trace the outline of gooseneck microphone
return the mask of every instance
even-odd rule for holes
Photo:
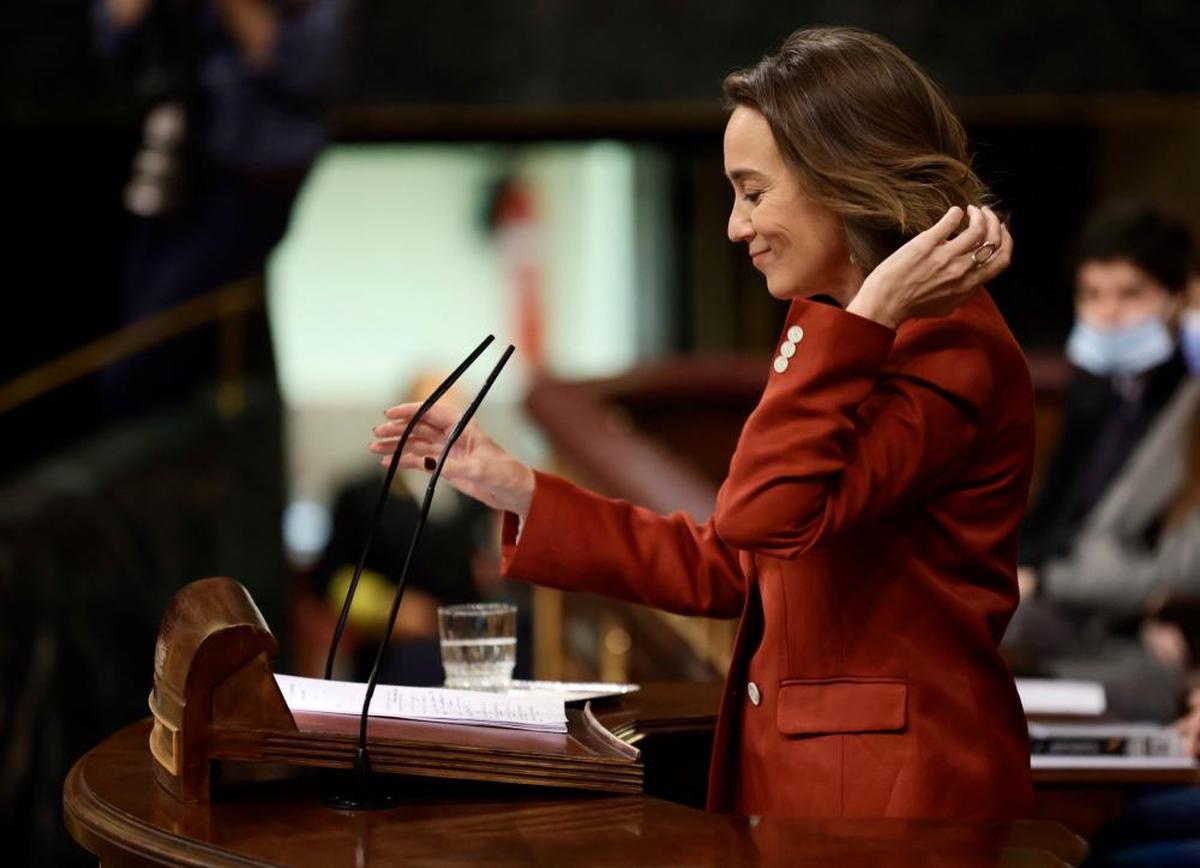
[[[336,655],[348,618],[361,575],[384,510],[404,446],[416,425],[434,404],[447,392],[478,357],[494,340],[494,336],[489,334],[447,378],[437,387],[421,405],[406,426],[393,454],[364,544],[345,597],[339,618],[329,647],[324,673],[324,680],[331,679]]]
[[[326,803],[332,807],[347,810],[386,808],[394,801],[388,794],[370,792],[370,762],[367,747],[367,735],[370,704],[377,685],[382,659],[398,615],[410,566],[430,510],[436,486],[448,456],[513,352],[515,346],[509,345],[488,376],[482,387],[455,426],[442,449],[431,475],[394,595],[386,628],[380,641],[366,688],[366,693],[360,717],[359,737],[354,770],[354,792],[348,795],[335,796]]]

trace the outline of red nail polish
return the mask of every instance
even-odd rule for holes
[[[437,464],[436,460],[431,457],[427,456],[424,459],[424,468],[428,471],[432,471],[436,469]]]

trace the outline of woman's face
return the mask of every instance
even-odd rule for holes
[[[754,266],[765,275],[769,292],[778,299],[826,294],[846,305],[862,284],[863,274],[850,260],[841,220],[832,210],[804,196],[794,172],[787,166],[764,116],[752,107],[738,106],[731,115],[724,134],[725,172],[734,188],[735,198],[728,224],[728,236],[732,242],[745,242]]]
[[[1126,259],[1109,260],[1088,260],[1082,263],[1077,272],[1075,305],[1077,318],[1094,327],[1106,329],[1133,325],[1152,316],[1166,320],[1172,311],[1172,296],[1168,289],[1140,267]]]

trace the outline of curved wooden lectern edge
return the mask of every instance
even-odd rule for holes
[[[477,834],[506,836],[491,852],[527,854],[528,860],[560,865],[568,854],[593,862],[599,853],[616,854],[606,836],[623,825],[629,864],[788,864],[796,858],[795,848],[815,841],[822,862],[874,863],[894,855],[909,865],[933,856],[973,864],[1080,864],[1087,851],[1086,841],[1059,823],[1040,821],[953,823],[943,826],[938,821],[754,818],[723,817],[648,797],[566,803],[557,797],[495,816],[496,802],[491,795],[449,808],[431,824],[429,812],[410,814],[402,808],[369,828],[353,815],[322,810],[311,782],[301,792],[276,790],[257,805],[280,799],[279,815],[301,808],[304,829],[319,823],[323,840],[338,837],[347,844],[368,841],[377,857],[428,861],[431,853],[443,853],[447,843]],[[163,794],[152,792],[149,801],[140,795],[149,782],[144,745],[150,721],[137,722],[115,734],[76,761],[63,784],[63,821],[73,838],[106,865],[265,866],[269,864],[331,864],[330,851],[312,847],[311,835],[292,843],[280,837],[278,825],[266,831],[266,848],[261,833],[262,811],[229,810],[210,823],[208,808],[172,805]],[[587,849],[564,851],[563,844],[575,831],[573,820],[586,815]],[[701,858],[686,846],[694,836],[709,836],[715,829],[719,836]],[[641,847],[677,825],[667,846]],[[410,852],[403,847],[409,838],[417,842]]]
[[[186,585],[173,596],[164,613],[155,649],[154,683],[148,702],[153,720],[149,743],[157,781],[181,802],[207,801],[209,789],[211,727],[225,724],[294,732],[296,725],[271,672],[269,661],[278,653],[278,644],[246,588],[228,577],[210,577]]]
[[[181,852],[179,836],[165,834],[163,830],[137,817],[116,809],[95,794],[87,784],[84,771],[93,751],[89,752],[73,766],[64,782],[62,804],[64,825],[74,840],[97,857],[100,864],[131,864],[131,853],[148,864],[227,868],[261,865],[257,861],[232,858],[225,852],[194,841],[187,841],[185,852]]]

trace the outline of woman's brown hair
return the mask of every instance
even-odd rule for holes
[[[868,272],[909,238],[934,224],[952,205],[990,204],[990,193],[971,168],[965,131],[935,84],[900,50],[880,37],[851,27],[800,29],[789,36],[779,49],[753,66],[728,75],[722,89],[729,107],[748,106],[764,114],[783,156],[796,171],[806,195],[834,210],[842,218],[852,259]]]

